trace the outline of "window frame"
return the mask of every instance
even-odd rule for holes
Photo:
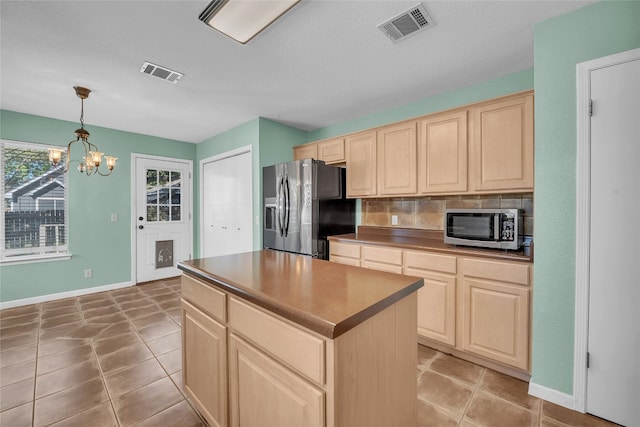
[[[2,189],[2,209],[0,209],[0,265],[17,264],[70,259],[71,255],[69,251],[69,211],[68,173],[63,173],[64,193],[64,199],[56,198],[55,203],[62,201],[64,208],[64,217],[65,243],[61,245],[40,247],[32,249],[29,254],[19,255],[12,255],[25,251],[22,249],[5,249],[5,212],[6,206],[4,198],[5,188],[5,160],[4,151],[6,147],[23,149],[28,150],[40,150],[44,151],[50,148],[60,148],[59,146],[48,144],[12,140],[0,138],[0,189]],[[35,205],[38,205],[37,200]]]

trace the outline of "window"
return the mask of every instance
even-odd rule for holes
[[[3,207],[0,211],[0,222],[2,226],[0,232],[0,262],[6,262],[55,257],[68,253],[67,194],[67,176],[64,172],[64,161],[56,167],[50,165],[48,146],[44,145],[4,140],[0,140],[0,185],[3,197]]]

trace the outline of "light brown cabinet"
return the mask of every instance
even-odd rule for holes
[[[379,128],[377,132],[377,175],[378,179],[377,192],[378,196],[387,196],[407,194],[415,194],[417,190],[417,151],[416,122],[414,121]]]
[[[403,273],[424,278],[424,287],[418,290],[418,334],[423,336],[452,346],[456,346],[456,285],[457,261],[456,256],[436,254],[422,251],[405,251]]]
[[[218,427],[227,425],[227,376],[226,355],[227,347],[226,338],[227,334],[226,327],[188,302],[183,300],[182,305],[182,319],[183,379],[184,387],[191,396],[194,405],[206,420],[209,425]]]
[[[377,195],[377,135],[375,131],[351,135],[345,138],[346,164],[346,185],[347,197],[364,197]]]
[[[367,245],[363,245],[361,248],[361,266],[367,268],[399,274],[402,274],[402,260],[403,252],[401,249]]]
[[[315,142],[311,144],[306,144],[294,147],[293,150],[293,160],[301,160],[309,158],[318,159],[318,146]]]
[[[467,110],[463,110],[429,116],[419,121],[418,156],[418,193],[423,194],[454,193],[466,192],[468,188],[467,141]]]
[[[533,93],[526,94],[486,103],[470,110],[470,146],[471,158],[470,162],[471,182],[471,190],[477,192],[518,191],[532,191],[534,184],[534,132]]]
[[[347,265],[357,266],[361,266],[361,246],[358,244],[354,244],[331,241],[329,244],[330,261]]]
[[[334,139],[318,142],[318,158],[328,164],[345,163],[345,138],[336,138]]]
[[[528,265],[463,258],[462,299],[462,349],[524,370],[529,370],[529,318],[530,270]]]

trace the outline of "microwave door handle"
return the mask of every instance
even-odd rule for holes
[[[284,232],[284,236],[288,236],[289,223],[290,219],[290,211],[291,207],[290,200],[290,190],[289,186],[290,186],[288,175],[286,175],[284,183],[285,193],[285,213]]]
[[[494,214],[494,241],[499,241],[500,239],[500,214],[496,214],[495,216]]]

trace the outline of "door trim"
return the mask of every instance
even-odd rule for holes
[[[193,161],[191,160],[136,153],[131,153],[131,177],[130,181],[131,187],[131,209],[130,213],[131,227],[131,281],[133,285],[137,284],[137,234],[136,229],[137,225],[136,218],[137,197],[136,178],[136,164],[138,159],[144,159],[166,161],[170,162],[186,164],[189,171],[189,187],[188,194],[190,195],[188,224],[189,222],[188,244],[191,252],[193,252],[193,238],[194,234],[193,225]]]
[[[590,263],[590,205],[591,187],[590,183],[591,167],[590,145],[591,143],[589,105],[591,97],[591,72],[599,69],[617,65],[640,59],[640,48],[638,48],[576,64],[577,102],[577,148],[576,171],[576,228],[575,313],[574,334],[573,409],[585,413],[587,408],[587,377],[586,358],[588,343],[589,295],[590,279],[589,273]]]
[[[252,192],[251,196],[252,204],[253,206],[254,198],[253,173],[253,160],[252,145],[247,145],[242,147],[234,149],[206,158],[199,161],[199,230],[201,236],[203,235],[202,230],[204,230],[204,210],[203,206],[204,194],[203,178],[204,172],[204,166],[209,163],[244,154],[249,152],[250,160],[252,166],[249,170],[250,175],[249,180],[251,183]],[[204,242],[202,237],[199,242],[199,253],[201,256],[204,252]],[[251,238],[253,248],[254,241],[252,229]]]

